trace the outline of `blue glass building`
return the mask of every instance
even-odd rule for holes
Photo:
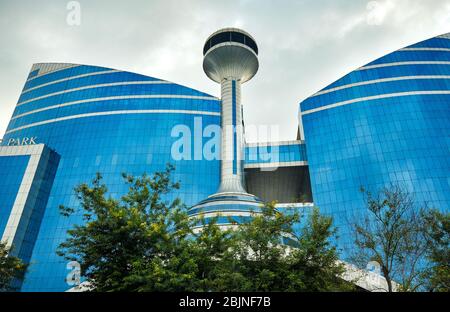
[[[73,190],[78,183],[89,182],[100,171],[112,197],[119,197],[128,190],[121,176],[123,172],[136,175],[164,170],[167,163],[175,164],[174,179],[181,182],[181,189],[169,195],[169,199],[178,197],[191,208],[190,214],[226,212],[240,221],[248,220],[248,209],[256,209],[261,201],[278,200],[280,210],[301,209],[306,213],[314,205],[333,217],[340,230],[339,247],[349,246],[348,216],[366,210],[360,187],[374,190],[392,183],[402,184],[415,194],[416,199],[444,211],[449,211],[450,202],[450,35],[443,35],[413,45],[382,57],[352,72],[300,103],[299,133],[295,141],[243,144],[242,158],[233,163],[233,174],[238,174],[246,193],[215,196],[221,182],[221,160],[197,155],[195,146],[211,139],[208,126],[220,127],[223,120],[223,99],[160,79],[103,67],[61,63],[41,63],[33,65],[0,146],[0,239],[14,245],[13,252],[31,265],[21,286],[21,291],[63,291],[73,287],[65,282],[68,272],[67,261],[56,255],[57,246],[67,238],[66,231],[81,220],[81,216],[62,217],[59,210],[60,205],[75,207],[78,203]],[[219,46],[243,46],[257,55],[258,49],[251,36],[234,28],[214,33],[205,46],[205,55]],[[180,139],[180,132],[173,129],[185,129],[194,146],[177,151],[185,156],[178,159],[173,157],[174,142]],[[240,89],[233,87],[229,101],[234,123],[243,118],[239,106]],[[236,142],[241,143],[235,135],[232,141],[236,149]],[[219,221],[225,225],[229,220],[224,217]]]
[[[172,197],[179,196],[188,206],[198,202],[215,191],[219,182],[219,160],[206,161],[190,159],[175,161],[171,158],[171,146],[176,138],[170,136],[175,125],[185,125],[193,130],[195,120],[201,117],[202,127],[220,124],[220,101],[213,96],[169,82],[137,74],[100,67],[70,64],[34,64],[3,139],[3,148],[30,147],[26,138],[31,139],[39,145],[44,145],[60,156],[57,169],[41,220],[39,232],[31,249],[31,265],[22,287],[23,291],[61,291],[70,287],[64,282],[67,274],[66,262],[55,254],[56,247],[66,238],[66,230],[81,219],[77,215],[68,219],[61,216],[58,207],[62,205],[73,206],[77,205],[73,190],[74,185],[92,180],[96,171],[102,174],[112,196],[120,196],[127,191],[120,173],[125,172],[136,175],[162,171],[169,161],[177,167],[173,178],[182,181],[180,190]],[[11,156],[0,153],[0,163],[8,161],[12,164],[0,168],[1,183],[8,185],[1,190],[8,200],[2,201],[0,226],[4,229],[27,163],[26,156]]]
[[[414,195],[416,201],[449,212],[450,202],[450,36],[448,34],[417,43],[384,56],[348,74],[300,103],[300,115],[307,152],[314,203],[324,212],[333,216],[336,224],[341,230],[340,247],[351,247],[348,222],[366,208],[360,187],[373,191],[392,184],[405,188]]]

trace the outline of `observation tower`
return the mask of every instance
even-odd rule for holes
[[[241,88],[242,84],[252,79],[259,69],[258,54],[258,47],[253,37],[245,31],[235,28],[224,28],[215,32],[208,37],[203,49],[203,69],[208,77],[221,85],[221,125],[222,129],[221,144],[221,168],[220,185],[218,191],[190,209],[191,215],[202,213],[207,217],[219,216],[236,217],[250,217],[250,212],[259,209],[261,202],[256,196],[247,193],[244,186],[243,164],[244,160],[244,138],[241,96]],[[228,223],[224,218],[219,224]]]

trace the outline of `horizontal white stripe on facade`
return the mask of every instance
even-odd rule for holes
[[[356,69],[356,71],[361,70],[366,70],[370,69],[388,67],[406,65],[450,65],[450,62],[446,61],[407,61],[403,62],[399,62],[387,63],[372,65],[360,67],[361,68]]]
[[[134,81],[118,82],[101,84],[85,86],[71,89],[68,89],[48,94],[34,98],[21,102],[17,103],[17,106],[23,105],[30,102],[46,98],[53,96],[71,92],[84,90],[102,87],[122,86],[127,85],[134,85],[138,84],[139,85],[162,84],[172,84],[171,82],[159,80],[155,80],[157,81]]]
[[[31,127],[52,123],[62,121],[74,119],[90,117],[97,116],[116,115],[121,114],[158,114],[165,113],[184,114],[207,115],[216,116],[220,116],[220,113],[216,112],[199,111],[189,110],[181,110],[159,109],[153,110],[124,110],[112,111],[89,113],[68,116],[47,120],[26,125],[9,130],[4,133],[7,134]]]
[[[102,71],[94,72],[72,76],[52,81],[30,88],[26,89],[21,93],[24,94],[33,90],[50,85],[70,80],[78,78],[81,78],[91,76],[106,74],[118,72],[122,72],[118,70],[105,70],[107,71]]]
[[[450,48],[439,48],[426,47],[422,48],[404,48],[397,51],[437,51],[450,52]]]
[[[304,141],[300,140],[291,140],[289,141],[284,141],[264,142],[258,142],[246,143],[245,147],[267,147],[272,146],[291,145],[299,145],[304,144]]]
[[[164,99],[186,99],[209,100],[218,100],[217,98],[205,96],[200,96],[178,95],[168,95],[161,94],[157,95],[143,95],[121,96],[114,96],[98,98],[94,98],[63,103],[45,107],[38,109],[26,112],[12,117],[11,120],[19,118],[27,115],[57,108],[86,103],[100,101],[116,100],[127,99],[159,99],[157,98]]]
[[[285,167],[302,166],[306,166],[308,165],[307,161],[294,161],[290,162],[283,162],[263,163],[259,163],[245,164],[244,167],[245,169],[262,168],[274,168]]]
[[[450,75],[425,75],[421,76],[406,76],[386,78],[380,79],[370,80],[349,84],[340,86],[320,91],[312,95],[310,98],[321,95],[340,90],[353,87],[372,84],[388,82],[393,81],[414,80],[425,79],[450,79]]]
[[[380,95],[357,98],[324,106],[309,110],[302,112],[301,115],[305,115],[333,108],[350,104],[360,102],[373,100],[380,99],[395,97],[399,97],[415,95],[433,95],[446,94],[450,94],[450,91],[442,90],[436,91],[416,91],[404,92],[385,94]]]

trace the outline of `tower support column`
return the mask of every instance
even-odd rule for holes
[[[221,82],[222,114],[221,163],[221,182],[218,193],[231,192],[246,193],[242,183],[243,177],[242,167],[243,153],[243,134],[242,117],[241,94],[241,81],[233,77],[223,78]]]

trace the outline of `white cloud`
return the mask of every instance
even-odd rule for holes
[[[397,2],[390,0],[386,0],[382,1],[378,0],[369,1],[366,6],[367,12],[366,17],[366,21],[368,25],[381,25],[384,21],[387,15],[395,9]]]
[[[66,22],[66,1],[53,0],[41,1],[0,1],[0,36],[7,44],[0,45],[0,132],[4,133],[32,62],[59,61],[92,64],[133,71],[183,84],[219,96],[220,88],[206,77],[202,70],[202,46],[207,36],[219,28],[227,26],[242,27],[255,37],[260,48],[260,70],[253,80],[245,84],[243,90],[244,113],[247,124],[279,125],[281,139],[292,139],[296,137],[298,102],[355,68],[396,49],[433,36],[450,31],[450,4],[444,0],[378,0],[375,11],[367,9],[369,1],[323,0],[286,1],[254,0],[215,1],[205,0],[174,0],[156,1],[136,0],[132,2],[99,0],[95,1],[81,0],[81,26],[68,26]],[[369,25],[366,20],[371,12],[380,25]]]

